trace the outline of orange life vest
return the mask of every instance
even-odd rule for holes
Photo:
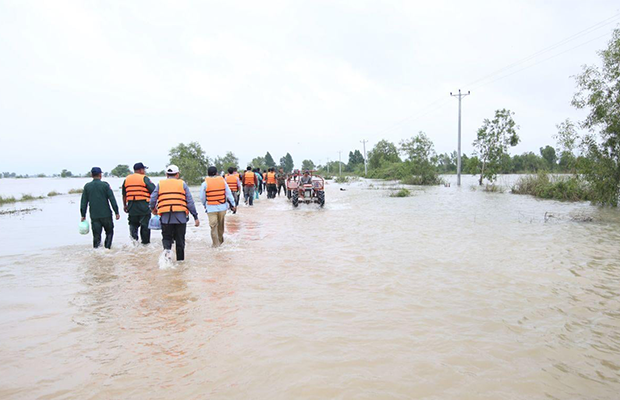
[[[243,184],[247,186],[254,186],[256,183],[256,178],[255,173],[251,171],[248,171],[244,174],[243,179]]]
[[[144,181],[145,175],[139,174],[134,173],[126,177],[124,184],[126,192],[126,197],[128,201],[148,201],[150,198],[150,193]]]
[[[189,215],[189,211],[187,207],[187,201],[184,186],[184,181],[180,179],[167,179],[159,181],[159,188],[157,206],[159,216],[161,214],[173,212],[184,212]]]
[[[226,203],[226,186],[224,178],[220,176],[216,177],[208,177],[204,179],[207,185],[206,191],[207,205],[220,205]]]
[[[276,183],[276,174],[273,172],[268,172],[266,178],[266,183],[271,185],[275,185]]]
[[[228,185],[230,189],[230,190],[234,192],[239,191],[238,185],[237,183],[238,179],[237,175],[233,174],[231,175],[227,175],[225,180]]]

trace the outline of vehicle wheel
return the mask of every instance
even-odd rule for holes
[[[292,195],[292,203],[294,207],[298,207],[299,203],[299,196],[297,192],[293,192]]]
[[[324,191],[320,191],[317,193],[318,203],[320,207],[323,207],[325,204],[325,195]]]

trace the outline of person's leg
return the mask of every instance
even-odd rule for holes
[[[218,234],[218,214],[220,213],[214,212],[210,212],[212,213],[208,213],[208,218],[213,247],[218,247],[220,244],[220,242]]]
[[[150,242],[150,238],[151,232],[149,228],[149,221],[150,223],[151,214],[141,215],[139,220],[140,224],[140,231],[141,243],[144,244],[149,244]]]
[[[249,186],[248,189],[249,201],[249,205],[252,206],[253,206],[254,194],[254,188],[253,186]]]
[[[243,189],[244,196],[244,200],[245,204],[248,204],[249,196],[249,188],[248,186],[244,186]]]
[[[91,226],[93,237],[93,245],[94,249],[99,247],[101,243],[102,225],[100,220],[98,219],[91,219]]]
[[[178,262],[184,260],[185,237],[186,231],[186,224],[174,224],[174,237],[176,249],[176,258]]]
[[[166,250],[171,250],[172,248],[174,225],[168,224],[163,224],[162,222],[161,226],[162,236],[162,240],[163,248]]]
[[[218,238],[221,246],[224,242],[225,220],[226,215],[226,211],[222,211],[216,214],[218,214]]]
[[[112,244],[114,232],[114,225],[112,217],[107,217],[109,218],[102,219],[102,225],[105,231],[106,235],[104,244],[105,248],[110,249]]]
[[[132,239],[137,241],[138,239],[138,230],[140,226],[140,217],[142,216],[129,215],[128,218],[130,235]]]

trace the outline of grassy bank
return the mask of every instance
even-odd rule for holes
[[[525,194],[544,199],[552,199],[564,201],[591,201],[593,197],[592,193],[587,184],[578,177],[572,176],[568,177],[558,176],[554,176],[544,173],[540,173],[537,175],[522,176],[512,187],[511,192],[515,194]]]
[[[20,198],[16,198],[12,196],[6,196],[8,197],[0,196],[0,205],[9,204],[24,201],[28,201],[37,200],[45,198],[44,196],[33,196],[29,194],[25,194]]]

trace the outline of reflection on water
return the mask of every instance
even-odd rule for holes
[[[620,232],[620,218],[616,210],[502,194],[485,193],[455,186],[417,189],[411,198],[389,198],[379,181],[370,186],[362,182],[347,185],[344,192],[335,183],[328,187],[328,206],[322,210],[310,205],[293,210],[285,200],[263,201],[228,218],[226,245],[212,250],[207,226],[188,228],[186,261],[169,270],[159,270],[160,234],[154,233],[154,244],[145,247],[129,244],[126,224],[117,222],[117,242],[111,251],[93,250],[67,236],[65,244],[48,251],[32,249],[25,255],[7,251],[0,262],[0,398],[226,398],[336,398],[521,399],[616,399],[620,388]],[[37,218],[50,220],[56,218],[44,209]]]

